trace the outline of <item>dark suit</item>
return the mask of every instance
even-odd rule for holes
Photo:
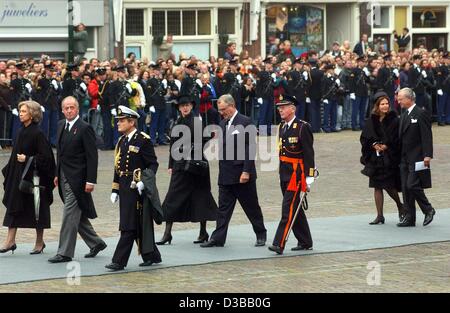
[[[324,75],[323,71],[315,67],[313,67],[310,72],[311,78],[311,83],[308,94],[309,94],[311,102],[307,104],[306,115],[306,120],[311,123],[313,132],[320,132],[321,124],[321,113],[320,115],[321,101],[322,94],[321,85],[322,79]]]
[[[431,170],[415,171],[415,163],[423,161],[425,157],[433,158],[433,150],[431,124],[431,119],[429,113],[416,105],[409,115],[406,109],[402,114],[400,120],[400,128],[401,156],[401,161],[402,191],[405,205],[408,212],[406,217],[410,222],[415,222],[416,216],[416,210],[415,203],[416,200],[424,214],[431,212],[432,207],[424,193],[423,189],[427,188],[431,188]]]
[[[104,242],[95,232],[88,219],[93,219],[97,217],[91,193],[85,193],[85,186],[87,182],[95,184],[97,180],[98,155],[95,143],[95,135],[94,131],[90,125],[78,118],[68,132],[65,128],[66,124],[66,120],[61,120],[58,124],[57,149],[57,162],[56,175],[59,179],[58,190],[64,205],[63,219],[61,228],[58,254],[67,257],[73,257],[76,243],[77,232],[91,249]]]
[[[254,158],[256,150],[255,138],[256,134],[244,133],[244,128],[252,124],[249,118],[238,113],[235,117],[229,129],[227,131],[227,120],[222,120],[220,124],[223,134],[221,149],[219,154],[221,158],[219,162],[219,205],[216,228],[211,237],[211,239],[221,244],[225,244],[228,227],[237,200],[239,201],[245,213],[249,219],[258,238],[265,237],[266,233],[266,229],[264,225],[262,212],[258,202],[256,183],[256,171]],[[250,178],[249,182],[242,184],[239,183],[242,172],[246,172],[250,174]],[[244,145],[245,149],[241,149]]]

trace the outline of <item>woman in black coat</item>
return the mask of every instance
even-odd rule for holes
[[[200,222],[200,233],[198,239],[193,243],[201,243],[208,240],[209,236],[206,230],[206,221],[216,221],[218,207],[211,193],[210,175],[208,162],[203,155],[203,146],[210,138],[203,137],[199,131],[203,129],[201,120],[193,115],[193,100],[188,96],[180,96],[178,103],[178,108],[181,113],[171,132],[171,138],[169,162],[169,173],[171,177],[169,188],[162,206],[166,223],[165,231],[162,239],[157,244],[162,245],[168,242],[170,244],[172,240],[171,230],[174,222]],[[181,132],[184,130],[178,126],[187,126],[190,131],[190,138]],[[194,140],[194,136],[202,136],[199,144]],[[198,161],[202,163],[197,166],[188,160]],[[189,151],[184,150],[187,146]]]
[[[373,225],[381,223],[384,224],[383,207],[384,198],[382,190],[386,190],[390,197],[396,202],[399,213],[400,220],[402,220],[404,213],[403,205],[398,194],[398,190],[400,190],[400,171],[399,167],[401,156],[399,137],[399,119],[395,111],[390,111],[389,96],[382,91],[374,96],[375,101],[371,115],[366,124],[362,132],[360,139],[362,147],[362,153],[361,162],[365,167],[362,172],[364,175],[369,176],[369,187],[374,189],[374,195],[377,212],[377,216],[375,220],[369,224]]]
[[[32,101],[25,101],[18,104],[19,113],[19,117],[23,127],[19,132],[8,163],[2,170],[4,177],[4,192],[3,203],[6,208],[6,213],[4,219],[3,226],[8,227],[8,236],[3,246],[0,250],[0,254],[10,251],[14,252],[17,247],[15,241],[17,228],[35,228],[37,236],[35,246],[31,254],[41,254],[45,246],[43,239],[44,229],[50,228],[50,206],[53,201],[53,197],[52,193],[54,186],[53,182],[55,170],[55,162],[53,153],[50,145],[38,124],[42,119],[42,112],[39,103]],[[34,157],[25,175],[24,180],[33,182],[33,173],[36,168],[39,179],[39,186],[45,187],[40,190],[40,195],[39,216],[35,211],[35,204],[34,195],[19,190],[19,185],[22,179],[22,176],[30,157]]]

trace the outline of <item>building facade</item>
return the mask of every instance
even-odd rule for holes
[[[44,54],[57,58],[66,58],[68,49],[68,0],[1,0],[0,5],[0,58],[39,57]],[[94,57],[105,58],[109,57],[109,17],[110,0],[73,0],[74,24],[85,23],[89,36],[87,58]]]

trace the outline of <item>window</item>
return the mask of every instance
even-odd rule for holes
[[[95,49],[95,27],[87,27],[86,30],[88,34],[87,48],[88,47],[90,49]]]
[[[160,36],[165,34],[165,11],[153,11],[152,28],[152,32],[153,36]]]
[[[142,9],[127,9],[126,12],[126,35],[129,36],[143,36],[144,34],[144,10]]]
[[[373,9],[373,27],[376,28],[390,28],[390,19],[389,21],[390,15],[389,16],[390,11],[390,7],[386,7],[374,6]]]
[[[219,9],[218,12],[218,30],[219,34],[235,34],[235,10],[233,9]]]
[[[211,10],[165,10],[161,11],[152,11],[152,36],[164,36],[168,34],[179,36],[183,35],[186,36],[207,35],[211,35]]]
[[[198,35],[210,35],[211,33],[211,15],[209,10],[199,10],[198,13]]]
[[[413,7],[413,15],[412,19],[413,23],[413,27],[418,28],[442,28],[446,27],[446,7]]]
[[[180,11],[167,11],[167,30],[168,34],[177,35],[181,35],[181,20]]]
[[[183,35],[196,35],[196,11],[182,11],[183,19]]]

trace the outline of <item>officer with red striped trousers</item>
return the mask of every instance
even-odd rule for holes
[[[280,96],[280,102],[276,104],[282,120],[279,129],[278,145],[280,162],[279,169],[280,185],[283,196],[282,207],[282,215],[273,241],[273,245],[269,247],[269,250],[281,255],[285,248],[285,243],[291,224],[293,223],[292,230],[298,241],[297,247],[292,248],[293,251],[302,250],[308,250],[312,249],[313,243],[309,227],[304,209],[301,206],[294,222],[293,219],[300,200],[301,192],[307,192],[313,180],[315,167],[314,160],[313,136],[310,124],[295,117],[296,106],[296,102],[295,98],[288,95]]]

